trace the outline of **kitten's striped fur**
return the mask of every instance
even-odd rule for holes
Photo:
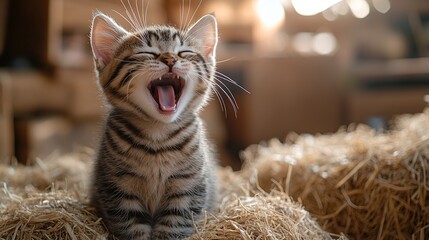
[[[215,17],[207,14],[186,31],[166,26],[155,26],[140,28],[130,34],[101,12],[94,16],[91,39],[99,85],[105,97],[109,110],[95,166],[90,200],[111,232],[119,239],[180,239],[191,235],[194,231],[194,221],[200,219],[205,210],[212,211],[215,207],[217,191],[216,180],[216,165],[205,136],[203,123],[198,116],[199,109],[204,105],[214,86],[215,62],[215,52],[217,41],[217,29]],[[163,81],[162,86],[157,86],[157,81]]]

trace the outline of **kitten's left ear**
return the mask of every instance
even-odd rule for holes
[[[218,36],[217,25],[216,17],[212,14],[207,14],[201,18],[193,25],[188,29],[187,36],[199,40],[204,47],[204,54],[206,58],[215,57],[215,53],[218,40]]]
[[[99,12],[94,16],[92,24],[91,33],[91,45],[93,53],[97,66],[100,70],[110,63],[121,39],[121,38],[128,33],[112,19],[109,17]]]

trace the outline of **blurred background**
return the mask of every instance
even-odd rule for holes
[[[210,137],[217,146],[222,165],[232,165],[236,170],[240,165],[238,152],[249,145],[275,137],[282,139],[290,132],[315,134],[336,132],[341,126],[353,123],[365,123],[381,131],[388,128],[389,120],[397,114],[421,112],[426,105],[424,98],[429,92],[429,2],[425,0],[181,0],[153,0],[143,2],[147,10],[147,21],[151,24],[168,24],[179,27],[181,13],[194,21],[206,13],[215,13],[219,21],[220,42],[218,50],[218,70],[231,78],[251,93],[227,83],[240,108],[236,117],[225,96],[227,111],[223,113],[218,100],[214,98],[202,114],[206,121]],[[104,109],[96,84],[89,42],[89,29],[93,11],[99,10],[111,16],[129,30],[129,25],[117,12],[126,15],[120,0],[0,0],[0,160],[7,161],[14,157],[20,162],[29,164],[37,158],[43,159],[53,153],[64,154],[83,147],[96,148],[100,129],[103,125]],[[136,0],[129,0],[135,10]],[[141,6],[141,0],[136,3]]]

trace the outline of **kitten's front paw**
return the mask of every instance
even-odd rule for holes
[[[174,228],[173,228],[162,230],[154,231],[153,235],[153,239],[160,240],[171,240],[184,239],[191,236],[194,232],[194,229],[188,228],[181,229],[178,227]]]

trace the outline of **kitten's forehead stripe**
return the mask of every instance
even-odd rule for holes
[[[147,30],[144,35],[146,42],[146,44],[150,47],[152,47],[152,42],[151,44],[152,38],[155,38],[156,41],[159,41],[159,37],[157,33],[156,32],[156,31],[151,30]]]
[[[164,31],[160,31],[160,40],[163,41],[170,41],[171,39],[171,33],[170,31],[162,30]]]
[[[180,43],[180,46],[183,46],[184,44],[183,38],[179,32],[175,32],[172,37],[174,39],[172,40],[179,39]]]
[[[138,37],[143,43],[149,47],[154,47],[154,45],[158,44],[161,42],[166,42],[177,41],[177,43],[181,46],[185,45],[185,36],[183,32],[178,31],[178,30],[171,27],[172,28],[160,28],[162,29],[152,28],[146,29],[142,32],[138,33],[134,33],[135,36],[140,35]]]

